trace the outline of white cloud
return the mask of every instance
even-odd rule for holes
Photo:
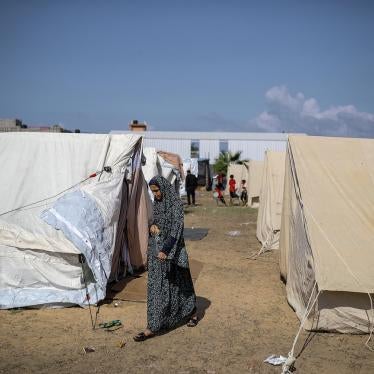
[[[275,116],[267,112],[262,112],[256,119],[258,126],[267,131],[271,131],[275,128],[280,128],[281,126],[281,122],[278,117]]]
[[[275,86],[269,89],[265,95],[266,99],[271,103],[277,104],[290,110],[296,111],[300,109],[304,100],[304,95],[299,92],[294,98],[289,94],[288,89],[284,86]]]
[[[374,114],[363,112],[359,112],[354,105],[338,106],[332,106],[325,110],[321,110],[317,100],[314,98],[305,98],[304,94],[300,92],[293,96],[289,92],[286,86],[274,86],[265,93],[267,109],[249,123],[250,128],[254,126],[258,131],[287,132],[300,132],[315,135],[346,136],[367,137],[374,137]]]

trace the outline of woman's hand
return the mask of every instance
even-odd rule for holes
[[[160,231],[157,225],[153,224],[154,225],[151,225],[150,229],[150,233],[153,235],[157,235],[161,232]]]
[[[158,254],[157,259],[159,259],[161,261],[165,261],[167,259],[167,255],[163,252],[161,250]]]

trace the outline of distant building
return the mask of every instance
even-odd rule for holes
[[[144,137],[144,146],[157,148],[155,149],[179,154],[183,159],[188,158],[192,158],[209,159],[210,164],[213,164],[221,152],[229,151],[234,153],[241,150],[241,159],[263,160],[265,150],[285,151],[288,137],[287,133],[263,133],[229,132],[201,132],[167,131],[146,131],[146,127],[141,135]],[[116,134],[122,133],[129,135],[132,131],[118,131],[114,130],[109,133]],[[133,121],[128,127],[132,130]]]
[[[0,132],[20,131],[21,131],[26,128],[27,128],[27,126],[23,124],[21,120],[17,119],[0,119]]]
[[[58,124],[49,126],[33,126],[31,127],[25,124],[19,119],[0,119],[0,132],[49,132],[66,133],[70,133],[71,131],[65,129]],[[80,132],[79,130],[75,130],[75,132]]]
[[[133,120],[129,125],[130,132],[131,131],[146,131],[147,129],[147,124],[145,122],[143,123],[138,122],[137,120]]]

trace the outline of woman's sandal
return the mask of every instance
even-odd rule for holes
[[[154,333],[146,335],[144,332],[140,332],[140,333],[133,337],[133,340],[136,342],[141,342],[146,340],[155,336],[155,334]]]
[[[191,318],[190,319],[187,324],[188,327],[195,327],[198,323],[198,317],[196,316]]]

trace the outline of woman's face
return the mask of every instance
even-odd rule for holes
[[[156,185],[150,185],[150,188],[152,192],[155,199],[159,201],[162,199],[162,194],[159,187]]]

